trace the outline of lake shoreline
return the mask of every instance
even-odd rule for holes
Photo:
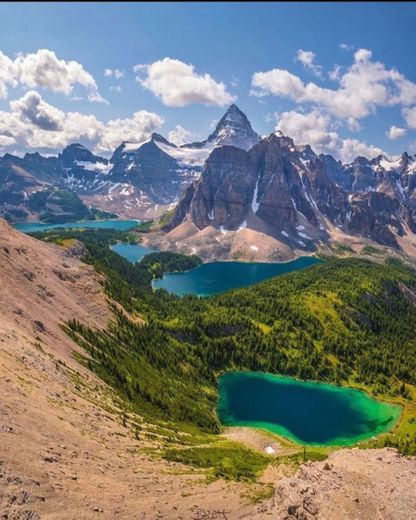
[[[396,402],[374,398],[367,390],[349,386],[340,386],[320,381],[301,380],[288,376],[264,372],[246,371],[227,371],[217,376],[218,386],[218,397],[216,411],[220,421],[225,430],[230,427],[237,428],[252,428],[256,430],[265,431],[278,438],[284,439],[295,446],[313,446],[322,448],[348,446],[370,441],[381,435],[390,433],[397,429],[403,418],[404,407]],[[377,419],[362,419],[363,424],[367,421],[375,423],[373,432],[369,430],[358,432],[353,435],[339,434],[332,439],[321,441],[309,441],[301,438],[295,433],[281,424],[251,419],[238,418],[231,410],[233,405],[229,403],[232,398],[227,384],[233,384],[233,379],[243,377],[249,380],[257,378],[292,387],[297,384],[303,385],[303,391],[313,392],[320,391],[332,392],[332,397],[338,397],[344,400],[348,397],[360,413],[369,413],[370,404],[373,408],[372,412]],[[255,400],[256,394],[251,394],[251,400]],[[387,413],[391,415],[386,419]],[[342,391],[347,392],[343,396]],[[238,387],[242,396],[241,388]],[[317,418],[315,422],[320,422]],[[388,428],[384,428],[388,423]]]
[[[207,262],[186,271],[180,272],[164,273],[163,277],[153,281],[153,288],[158,289],[163,289],[178,296],[193,295],[201,297],[213,296],[231,290],[243,288],[279,276],[324,263],[323,259],[310,256],[303,256],[289,262],[247,262],[221,261]]]

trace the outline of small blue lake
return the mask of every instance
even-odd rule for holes
[[[200,296],[208,296],[229,290],[251,285],[273,277],[288,273],[317,264],[323,261],[313,257],[301,257],[290,262],[282,263],[238,262],[214,262],[203,264],[191,270],[181,273],[168,273],[161,279],[155,280],[153,286],[158,289],[162,288],[177,295],[194,294]]]
[[[150,253],[157,251],[155,250],[138,244],[118,243],[110,247],[112,250],[121,256],[133,263],[138,262],[145,256]]]

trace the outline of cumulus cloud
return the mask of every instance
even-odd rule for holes
[[[322,78],[322,66],[316,63],[315,59],[316,55],[313,51],[306,51],[300,48],[297,52],[296,59],[303,64],[304,68],[308,70],[313,74],[318,77]]]
[[[43,101],[40,95],[34,91],[29,91],[20,99],[10,103],[12,110],[21,116],[25,120],[29,122],[43,130],[61,130],[64,117],[64,113],[56,108]]]
[[[67,61],[58,58],[53,51],[46,49],[39,49],[37,52],[19,55],[13,60],[0,52],[0,97],[6,98],[8,93],[8,87],[15,87],[20,84],[31,89],[36,88],[42,88],[67,95],[71,95],[76,85],[86,88],[89,93],[88,99],[94,102],[105,102],[99,93],[97,85],[92,75],[79,63],[75,61]]]
[[[102,134],[101,139],[97,146],[97,150],[106,151],[112,150],[116,147],[123,141],[136,142],[138,143],[143,141],[152,133],[164,124],[164,119],[156,114],[145,110],[141,110],[134,113],[132,118],[117,119],[111,120],[106,124]]]
[[[296,143],[300,145],[305,144],[310,144],[318,154],[335,148],[334,144],[336,141],[338,134],[331,131],[331,121],[329,117],[321,113],[317,109],[307,113],[303,113],[294,110],[283,112],[279,117],[276,129],[293,138]]]
[[[17,83],[14,72],[14,64],[12,60],[0,51],[0,98],[6,98],[8,91],[8,86],[17,86]]]
[[[122,91],[122,87],[119,85],[112,85],[114,86],[110,86],[109,89],[111,91],[121,93]]]
[[[104,76],[109,77],[113,77],[116,79],[120,79],[125,77],[125,71],[121,69],[116,69],[106,68],[104,71]]]
[[[391,140],[394,140],[402,137],[407,134],[407,130],[404,128],[398,127],[394,125],[389,128],[390,129],[386,132],[386,136]]]
[[[172,143],[177,145],[181,145],[190,142],[194,136],[193,137],[193,133],[187,130],[183,127],[180,125],[176,125],[175,128],[168,133],[168,140]]]
[[[207,73],[203,74],[197,73],[193,65],[185,63],[179,60],[166,57],[165,58],[146,65],[137,65],[133,68],[137,75],[136,80],[145,88],[149,90],[155,95],[160,98],[165,105],[170,106],[182,107],[190,104],[197,103],[222,106],[229,104],[236,99],[228,92],[224,83],[218,82]]]
[[[344,70],[339,69],[331,78],[338,81],[339,85],[338,89],[331,89],[320,86],[313,82],[305,84],[299,77],[284,69],[274,69],[267,71],[254,73],[252,77],[252,94],[257,96],[274,95],[290,98],[297,103],[308,103],[324,109],[337,118],[351,121],[363,118],[374,112],[377,107],[400,105],[407,106],[416,104],[416,85],[395,69],[389,69],[381,62],[372,61],[372,54],[370,50],[364,49],[358,49],[354,54],[354,60],[352,65]]]
[[[372,158],[382,153],[380,148],[364,143],[356,139],[345,139],[341,138],[336,130],[336,126],[329,116],[316,109],[306,113],[302,113],[294,110],[281,113],[276,129],[293,138],[296,144],[310,144],[316,153],[330,153],[344,162],[350,162],[358,156],[363,156]]]
[[[11,102],[9,111],[0,111],[0,146],[3,151],[19,149],[21,150],[32,149],[48,150],[55,152],[75,141],[83,143],[98,152],[105,153],[113,151],[123,140],[138,142],[142,141],[163,124],[164,120],[157,114],[143,110],[135,112],[131,118],[109,120],[107,124],[97,119],[94,115],[75,112],[63,112],[44,101],[37,91],[29,91],[21,98]]]

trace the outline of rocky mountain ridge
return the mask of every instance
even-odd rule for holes
[[[358,237],[396,248],[416,232],[416,158],[405,153],[394,161],[382,155],[371,160],[359,156],[351,164],[343,164],[329,155],[316,155],[309,145],[298,145],[289,137],[277,132],[262,138],[253,130],[245,114],[235,105],[231,105],[207,140],[177,146],[155,132],[141,143],[123,142],[108,159],[96,155],[80,144],[72,144],[56,157],[44,157],[38,153],[28,153],[22,158],[7,154],[0,158],[0,214],[15,220],[54,218],[55,214],[83,218],[88,215],[88,206],[96,206],[127,217],[151,219],[176,206],[174,213],[165,229],[169,232],[185,223],[192,224],[197,232],[208,228],[221,237],[228,232],[239,232],[247,228],[271,238],[289,250],[314,251],[323,243],[328,243],[336,232],[349,237]],[[76,210],[65,209],[65,204],[69,199]]]
[[[415,207],[416,193],[415,188],[416,158],[404,153],[398,160],[390,160],[383,155],[371,160],[359,156],[353,163],[344,165],[329,155],[316,155],[309,146],[297,146],[290,137],[277,132],[264,138],[247,151],[228,146],[215,149],[208,158],[200,179],[189,190],[177,207],[165,230],[169,232],[185,223],[191,223],[199,231],[211,226],[223,233],[240,231],[245,228],[264,232],[294,250],[314,251],[322,243],[330,242],[334,229],[346,235],[364,238],[389,247],[400,248],[400,242],[416,232]]]

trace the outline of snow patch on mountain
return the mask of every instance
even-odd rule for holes
[[[251,205],[253,213],[256,214],[259,208],[260,204],[260,202],[258,202],[258,190],[259,186],[260,174],[257,178],[257,179],[254,191]]]

